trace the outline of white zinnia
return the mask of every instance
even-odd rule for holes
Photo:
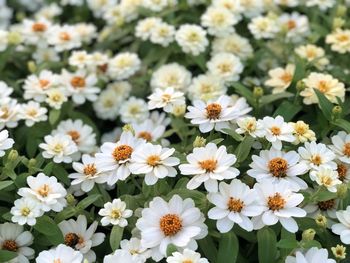
[[[101,216],[102,216],[101,223],[104,227],[110,224],[115,225],[117,225],[121,227],[124,227],[128,225],[127,218],[131,217],[133,213],[132,210],[126,209],[126,203],[122,201],[119,199],[115,199],[111,202],[108,202],[104,204],[104,208],[100,209],[101,210],[97,213]]]

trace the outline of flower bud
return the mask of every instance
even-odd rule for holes
[[[130,133],[135,134],[135,132],[133,126],[130,124],[125,124],[122,128],[123,132],[132,132]]]
[[[8,43],[12,45],[17,45],[21,43],[22,41],[22,37],[18,32],[12,31],[10,33],[9,31],[8,38]]]
[[[334,106],[332,110],[332,113],[335,118],[338,118],[342,112],[342,107],[338,105],[336,106]]]
[[[338,17],[346,15],[347,11],[347,7],[344,5],[340,5],[342,4],[338,5],[337,9],[336,10],[336,17]]]
[[[316,231],[314,229],[310,228],[311,229],[304,230],[302,234],[302,240],[307,241],[313,240],[316,233]]]
[[[35,167],[37,163],[36,159],[33,158],[29,160],[28,165],[29,168]]]
[[[334,17],[332,28],[333,26],[333,29],[341,28],[345,23],[346,21],[344,19],[337,17],[335,19]]]
[[[172,114],[177,117],[180,117],[184,115],[186,111],[186,106],[185,104],[182,104],[178,105],[174,105],[173,109]]]
[[[346,258],[346,247],[343,246],[338,244],[336,247],[332,247],[331,250],[335,258],[339,260],[342,260]]]
[[[337,195],[340,199],[344,199],[347,195],[347,193],[348,189],[346,184],[340,184],[339,186],[338,184],[337,191]]]
[[[70,205],[74,205],[76,201],[75,197],[71,194],[68,194],[66,197],[67,203]]]
[[[37,67],[35,62],[33,61],[28,61],[27,66],[28,69],[30,73],[35,73],[37,71]]]
[[[18,158],[19,154],[18,154],[17,150],[12,150],[10,152],[9,151],[8,160],[13,161],[14,161]]]
[[[194,141],[193,144],[193,146],[194,148],[199,147],[204,147],[206,143],[206,139],[200,136],[197,136]]]
[[[316,224],[320,227],[325,228],[326,228],[327,224],[327,218],[321,214],[319,214],[315,219]]]
[[[305,83],[301,80],[299,80],[296,85],[296,88],[299,92],[305,89]]]
[[[254,87],[253,94],[254,98],[258,99],[264,95],[264,90],[260,87]]]

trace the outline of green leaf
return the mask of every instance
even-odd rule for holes
[[[308,248],[314,247],[321,248],[322,248],[322,246],[318,241],[314,240],[311,240],[307,241],[303,241],[302,246],[302,247],[307,249]]]
[[[4,250],[0,250],[0,262],[7,262],[11,260],[12,259],[16,258],[19,255],[15,252]]]
[[[350,122],[343,119],[336,119],[336,120],[332,122],[335,125],[341,128],[347,132],[348,133],[350,133]]]
[[[121,240],[123,236],[123,234],[124,228],[118,227],[120,226],[114,225],[116,226],[113,226],[110,237],[110,245],[112,249],[112,251],[114,251],[119,248],[119,245]]]
[[[7,181],[1,181],[0,184],[0,190],[6,189],[7,187],[13,184],[13,181],[9,180],[5,180]]]
[[[231,136],[234,140],[239,141],[243,141],[244,137],[239,134],[232,129],[224,128],[226,129],[223,129],[221,130]]]
[[[239,163],[246,159],[248,156],[250,152],[250,151],[255,139],[254,138],[250,136],[246,136],[243,141],[239,144],[235,152],[235,154],[237,158],[237,162]]]
[[[218,144],[222,142],[223,141],[225,140],[222,138],[217,138],[219,139],[215,139],[209,142],[212,142],[210,143]]]
[[[323,93],[316,89],[314,89],[315,92],[317,96],[319,101],[319,105],[323,114],[326,118],[327,120],[331,121],[332,119],[332,114],[333,104],[327,99]]]
[[[57,109],[52,109],[49,113],[49,122],[52,126],[53,125],[58,121],[60,117],[61,111]]]
[[[98,199],[102,196],[99,194],[93,194],[89,196],[83,199],[83,200],[78,203],[76,207],[79,209],[83,210],[92,204]]]
[[[263,105],[269,104],[273,102],[284,98],[288,98],[293,96],[293,94],[289,92],[281,92],[281,93],[266,95],[260,98],[260,104]]]
[[[275,232],[267,227],[264,228],[259,230],[258,230],[257,234],[258,244],[258,251],[259,263],[271,263],[275,261],[277,252],[276,244],[277,244]]]
[[[47,236],[50,241],[52,245],[57,245],[64,242],[64,238],[62,233],[57,224],[49,217],[45,215],[37,219],[36,225],[34,225],[34,229],[35,229],[39,232]]]
[[[177,251],[177,247],[175,245],[171,244],[170,243],[167,247],[166,254],[168,257],[172,255],[172,253],[176,252]]]
[[[325,201],[336,198],[337,196],[337,194],[332,192],[330,192],[326,190],[325,190],[323,191],[322,191],[318,193],[314,196],[314,200],[319,201]]]
[[[279,115],[283,117],[286,122],[290,121],[302,108],[302,106],[294,104],[288,101],[283,101],[275,111],[273,116],[275,117]]]
[[[237,258],[239,250],[239,242],[237,237],[234,232],[228,232],[230,233],[223,234],[220,240],[218,253],[218,257],[217,262],[220,263],[235,263],[237,260]]]
[[[243,85],[237,82],[236,81],[233,85],[234,88],[236,92],[246,98],[250,105],[255,105],[255,101],[254,99],[253,92]]]
[[[284,239],[280,240],[277,244],[277,247],[282,248],[292,248],[290,249],[298,247],[298,242],[296,240],[292,239]]]
[[[54,166],[52,172],[54,176],[66,185],[70,185],[70,179],[68,178],[68,174],[66,170],[64,169],[62,165],[58,164],[54,164]]]
[[[199,240],[198,239],[198,244],[201,249],[202,250],[204,255],[209,261],[210,262],[216,262],[217,258],[217,254],[218,252],[215,244],[212,238],[213,237],[208,236],[203,239]]]

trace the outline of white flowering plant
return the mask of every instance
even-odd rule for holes
[[[350,227],[350,100],[349,96],[350,70],[347,60],[350,50],[350,1],[346,0],[0,0],[0,262],[17,263],[134,263],[157,262],[180,263],[272,263],[324,263],[349,262]]]

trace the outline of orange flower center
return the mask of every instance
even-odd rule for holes
[[[270,128],[271,133],[276,136],[280,135],[281,133],[281,129],[279,127],[275,126],[274,126]]]
[[[75,143],[77,143],[80,137],[80,133],[79,132],[75,130],[70,130],[72,131],[68,131],[67,133]]]
[[[344,147],[343,151],[344,155],[348,156],[349,158],[350,156],[350,142],[349,142],[345,144]]]
[[[336,202],[335,199],[329,199],[331,200],[317,202],[319,203],[317,204],[320,210],[325,211],[326,211],[333,208]]]
[[[45,184],[41,186],[37,191],[37,193],[43,197],[47,197],[50,192],[50,189],[49,185]]]
[[[84,170],[83,171],[86,176],[94,176],[96,174],[97,170],[95,164],[87,164],[84,168]]]
[[[338,176],[340,181],[344,181],[345,180],[348,169],[344,164],[338,164],[337,168]]]
[[[49,85],[50,81],[45,79],[40,79],[39,82],[41,88],[44,89]]]
[[[63,262],[59,259],[54,259],[53,263],[61,263]]]
[[[292,80],[293,77],[290,73],[286,72],[279,78],[286,84],[289,84]]]
[[[286,173],[288,168],[288,163],[285,159],[278,157],[271,159],[268,163],[268,167],[271,174],[275,177],[281,178],[286,177]]]
[[[130,158],[133,151],[133,148],[127,145],[121,145],[117,147],[116,147],[113,152],[112,154],[115,160],[118,161],[126,160]]]
[[[64,241],[65,245],[66,245],[70,247],[75,248],[76,245],[80,243],[81,243],[81,238],[75,233],[69,233],[65,235]]]
[[[69,33],[65,32],[60,32],[59,37],[62,41],[70,41],[71,39],[71,37]]]
[[[231,197],[230,197],[228,202],[227,205],[229,211],[233,212],[237,212],[240,213],[244,206],[244,202],[239,199],[238,199]]]
[[[159,164],[160,158],[158,155],[150,155],[147,159],[147,164],[154,167],[155,166],[157,166]]]
[[[35,32],[43,32],[47,30],[47,26],[45,24],[38,22],[36,24],[35,22],[32,26],[32,30]]]
[[[268,205],[269,209],[273,211],[277,211],[284,208],[284,207],[286,203],[285,199],[282,197],[280,193],[276,193],[272,196],[269,196],[268,199]]]
[[[138,136],[138,137],[146,140],[147,141],[152,141],[152,137],[151,133],[150,133],[146,131],[143,131],[139,133]]]
[[[208,105],[207,104],[206,111],[208,120],[209,119],[214,120],[219,118],[221,113],[222,109],[221,105],[217,103],[212,103]]]
[[[296,22],[294,20],[290,20],[287,22],[287,26],[288,30],[292,30],[292,29],[296,28]]]
[[[318,165],[322,164],[322,159],[320,155],[316,155],[312,157],[311,162],[316,165]]]
[[[320,82],[319,80],[318,87],[319,91],[323,93],[324,93],[328,92],[329,88],[329,86],[327,82],[323,80],[321,80]]]
[[[200,167],[206,171],[207,172],[212,172],[216,169],[217,165],[217,161],[212,159],[210,159],[208,160],[200,161],[199,163]]]
[[[16,252],[18,250],[18,246],[16,242],[13,240],[5,240],[2,245],[2,249],[4,250]]]
[[[349,39],[348,35],[344,34],[341,34],[336,37],[338,41],[343,42],[350,40]]]
[[[177,234],[182,228],[182,221],[180,217],[178,215],[174,214],[168,214],[160,218],[160,228],[166,237],[167,236],[173,236]]]
[[[84,78],[78,76],[74,76],[71,80],[70,82],[73,87],[76,88],[84,88],[86,84],[86,82]]]

